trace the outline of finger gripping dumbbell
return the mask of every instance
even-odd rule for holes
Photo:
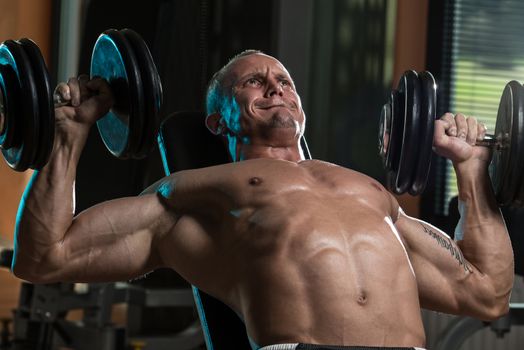
[[[398,194],[408,192],[414,196],[422,193],[427,183],[430,168],[436,110],[436,83],[430,72],[406,71],[400,80],[397,89],[393,90],[387,103],[383,106],[379,129],[379,152],[386,170],[386,180],[388,188]],[[524,204],[524,127],[524,88],[518,81],[511,81],[505,87],[500,101],[494,135],[485,135],[484,140],[477,141],[475,145],[493,148],[493,154],[489,171],[492,184],[499,204],[506,205],[520,206]]]
[[[143,158],[153,147],[159,123],[159,112],[162,101],[162,88],[160,78],[148,47],[140,36],[130,29],[117,30],[111,29],[101,34],[96,41],[92,53],[90,72],[91,77],[100,77],[108,81],[116,101],[109,112],[96,122],[101,138],[110,152],[118,158]],[[23,39],[16,41],[8,40],[0,45],[0,148],[7,163],[15,170],[24,171],[29,168],[41,169],[48,161],[54,143],[54,109],[64,104],[52,90],[48,72],[40,51],[35,43],[28,39]]]

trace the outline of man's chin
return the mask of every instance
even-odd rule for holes
[[[288,139],[290,138],[295,139],[301,135],[302,131],[301,124],[296,120],[292,117],[288,115],[275,115],[258,131],[266,137],[273,138],[284,139]]]
[[[274,128],[291,128],[295,129],[297,125],[297,123],[293,117],[289,115],[286,114],[286,115],[278,113],[279,114],[274,114],[271,118],[268,124],[269,127]]]

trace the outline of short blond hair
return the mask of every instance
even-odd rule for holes
[[[224,85],[226,76],[231,65],[241,58],[255,54],[263,54],[263,52],[259,50],[249,49],[241,52],[230,59],[227,64],[214,74],[208,85],[206,93],[206,111],[208,115],[215,113],[219,113],[223,107],[223,103],[231,98],[231,87]]]

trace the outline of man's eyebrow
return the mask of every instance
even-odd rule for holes
[[[236,80],[236,82],[243,81],[249,78],[258,78],[265,79],[266,75],[266,72],[257,71],[253,71],[242,76]],[[275,73],[275,77],[278,79],[283,80],[287,80],[292,81],[291,77],[283,72],[278,72],[280,73]]]
[[[287,80],[292,81],[292,78],[288,75],[284,73],[280,73],[276,74],[276,77],[280,79],[284,79]]]
[[[262,72],[256,71],[252,71],[254,72],[250,72],[239,77],[238,76],[233,78],[233,80],[231,82],[231,88],[233,88],[239,85],[239,84],[243,84],[247,79],[252,78],[257,78],[262,79],[264,78],[264,74]]]
[[[252,77],[259,78],[264,78],[265,76],[266,75],[262,72],[258,71],[252,71],[254,72],[250,72],[240,77],[237,81],[242,81],[248,78],[254,78]]]
[[[237,78],[232,81],[231,88],[232,88],[239,85],[237,84],[242,84],[247,80],[251,78],[257,78],[262,80],[266,78],[266,71],[263,71],[255,70],[241,76]],[[284,72],[279,72],[274,74],[275,77],[279,80],[286,80],[290,82],[291,82],[292,86],[294,86],[294,82],[290,76]]]

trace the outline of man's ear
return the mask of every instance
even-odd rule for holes
[[[209,131],[215,135],[219,135],[222,134],[222,131],[224,127],[222,118],[221,114],[217,112],[206,116],[205,123]]]

